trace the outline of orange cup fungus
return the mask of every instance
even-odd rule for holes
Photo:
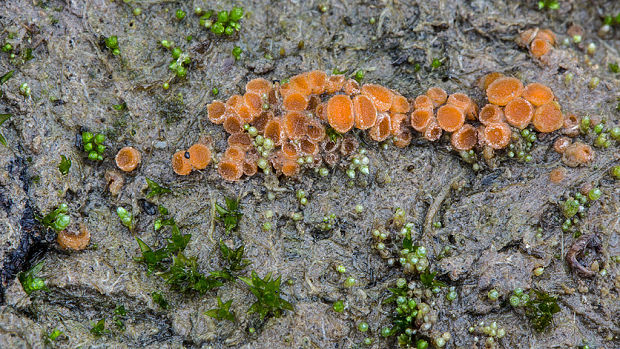
[[[277,175],[295,176],[302,168],[336,164],[354,151],[358,143],[357,137],[347,134],[353,127],[366,132],[372,140],[379,142],[392,138],[394,146],[407,147],[414,137],[422,137],[430,141],[438,141],[444,132],[451,133],[450,139],[451,147],[457,151],[468,151],[475,148],[488,150],[506,148],[512,140],[513,129],[524,129],[531,124],[539,132],[553,132],[564,126],[573,130],[578,124],[578,117],[565,118],[550,88],[540,83],[531,83],[526,86],[518,79],[498,72],[486,74],[477,83],[486,93],[488,102],[479,112],[476,102],[465,93],[449,93],[437,86],[432,86],[423,94],[410,101],[398,92],[377,84],[360,84],[342,75],[329,75],[322,71],[317,70],[292,76],[286,84],[273,83],[261,78],[248,81],[244,95],[232,95],[226,102],[214,101],[207,106],[208,119],[215,124],[221,124],[228,134],[228,146],[216,169],[225,180],[237,181],[244,175],[249,177],[261,170],[266,173],[274,169]],[[181,175],[189,174],[193,170],[207,167],[212,157],[206,145],[196,144],[188,150],[175,153],[172,160],[174,172]],[[564,162],[570,165],[590,162],[593,154],[592,149],[579,142],[562,147]],[[520,39],[526,47],[537,46],[537,39],[551,46],[556,42],[553,32],[535,29],[522,35]],[[339,133],[344,137],[334,137],[332,131]]]
[[[445,103],[447,99],[447,94],[445,90],[441,88],[437,87],[432,87],[428,89],[426,94],[430,99],[435,107],[437,107]]]
[[[190,162],[193,168],[199,170],[204,169],[208,166],[211,161],[211,152],[207,145],[200,143],[196,143],[189,148],[187,152],[189,153],[190,158]]]
[[[520,46],[528,47],[531,55],[536,58],[540,58],[546,54],[552,49],[555,44],[556,40],[556,36],[551,30],[547,29],[532,28],[522,32],[517,40]]]
[[[506,147],[510,143],[511,135],[511,130],[508,124],[501,122],[497,122],[491,123],[485,126],[484,133],[484,137],[486,144],[495,149],[502,149]]]
[[[532,83],[525,86],[522,97],[536,107],[552,102],[554,98],[554,95],[551,89],[545,85],[538,83]]]
[[[492,122],[500,122],[504,121],[504,115],[503,111],[499,106],[492,104],[486,104],[480,111],[478,115],[478,119],[484,126]]]
[[[326,110],[329,124],[335,130],[340,133],[345,133],[353,127],[354,121],[353,103],[350,97],[346,95],[335,95],[329,99]]]
[[[551,102],[538,107],[535,111],[532,122],[534,127],[537,131],[547,133],[555,131],[559,129],[563,126],[564,122],[564,118],[559,106],[556,102]]]
[[[377,118],[377,110],[375,106],[370,98],[364,95],[358,95],[353,98],[353,102],[355,117],[355,126],[356,128],[364,130],[374,126]]]
[[[504,111],[504,115],[506,120],[510,125],[515,127],[519,129],[523,129],[528,126],[532,118],[534,113],[534,109],[531,103],[524,99],[519,97],[512,100],[505,106]]]
[[[130,172],[137,168],[141,161],[141,156],[138,150],[132,147],[124,147],[120,149],[115,158],[115,161],[118,168],[125,172]]]
[[[463,111],[457,107],[451,104],[447,104],[442,106],[437,110],[436,117],[438,125],[445,131],[449,132],[453,132],[461,128],[465,121],[465,115]]]
[[[524,88],[522,83],[520,80],[513,77],[500,77],[491,83],[486,90],[486,93],[489,103],[495,104],[501,106],[505,106],[509,102],[514,99],[521,96],[523,92]]]
[[[388,89],[380,85],[372,84],[364,84],[361,89],[361,93],[367,96],[371,99],[377,110],[382,112],[387,111],[391,108],[393,101],[394,97],[394,93]]]
[[[189,158],[190,157],[189,152],[185,151],[178,151],[173,155],[172,160],[172,167],[174,172],[179,175],[187,175],[191,173],[192,167],[191,162]]]
[[[453,148],[458,151],[469,150],[473,149],[478,142],[478,133],[475,127],[469,124],[464,124],[462,127],[451,135],[451,143]]]

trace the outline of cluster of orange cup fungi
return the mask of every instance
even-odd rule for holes
[[[186,175],[190,174],[192,170],[201,170],[206,168],[211,161],[211,152],[209,148],[206,144],[200,142],[194,144],[187,150],[178,151],[173,155],[172,162],[172,167],[174,172],[179,175]]]
[[[505,148],[511,142],[512,128],[523,129],[532,124],[537,131],[545,133],[556,131],[564,125],[564,117],[551,89],[543,84],[533,83],[526,86],[518,79],[491,72],[482,78],[480,84],[486,91],[488,103],[480,109],[470,97],[462,93],[448,94],[440,87],[431,87],[423,94],[410,101],[395,91],[376,84],[361,84],[342,75],[328,75],[322,71],[312,71],[294,76],[284,83],[273,83],[261,78],[250,80],[246,85],[244,95],[234,95],[225,101],[216,100],[207,106],[208,119],[215,124],[221,124],[229,135],[227,148],[218,164],[218,172],[225,180],[236,181],[244,175],[251,176],[267,165],[288,177],[298,173],[305,157],[310,157],[312,164],[321,164],[321,152],[326,153],[329,141],[327,126],[342,135],[354,129],[364,130],[372,140],[380,142],[391,138],[396,147],[406,147],[411,143],[414,129],[429,141],[439,140],[444,132],[451,134],[451,146],[458,151],[466,151],[478,147]],[[199,169],[208,165],[208,161],[196,165],[191,149],[187,152],[177,152],[173,158],[173,166],[178,174],[189,174],[192,168]]]
[[[556,37],[554,33],[548,29],[532,28],[524,31],[519,35],[518,42],[521,46],[527,47],[531,55],[535,58],[540,59],[549,52],[555,45],[556,41]]]

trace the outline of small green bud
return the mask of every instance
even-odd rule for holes
[[[105,140],[105,136],[102,134],[100,133],[94,136],[94,140],[95,144],[102,144]]]
[[[98,160],[98,156],[97,152],[93,150],[89,152],[88,157],[90,160],[94,161]]]
[[[185,18],[186,14],[183,10],[179,9],[178,9],[175,14],[175,15],[178,20],[183,20],[181,19]]]
[[[230,21],[237,22],[243,17],[244,12],[243,8],[239,7],[233,7],[230,12],[229,15],[229,17]]]

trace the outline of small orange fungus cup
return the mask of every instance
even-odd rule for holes
[[[136,169],[139,164],[140,164],[141,160],[141,156],[138,150],[132,147],[122,147],[116,155],[115,160],[116,164],[118,168],[125,172],[130,172]]]

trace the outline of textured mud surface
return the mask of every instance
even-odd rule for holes
[[[215,154],[227,146],[224,131],[206,120],[205,106],[214,99],[210,90],[216,86],[222,99],[239,92],[250,78],[282,79],[310,69],[365,71],[364,81],[380,83],[413,98],[435,84],[451,92],[461,91],[484,101],[475,79],[488,72],[499,71],[550,85],[565,110],[606,118],[609,124],[619,124],[620,75],[609,72],[607,63],[620,62],[620,29],[603,39],[596,35],[603,13],[620,13],[616,1],[562,1],[558,11],[537,11],[534,5],[485,1],[312,1],[247,1],[241,32],[230,39],[218,38],[200,26],[192,8],[230,9],[231,2],[135,1],[7,1],[0,3],[1,41],[12,43],[18,53],[31,47],[33,58],[24,63],[12,61],[7,53],[0,53],[0,75],[14,69],[14,76],[1,86],[0,113],[14,114],[1,128],[9,147],[0,146],[0,265],[1,271],[0,348],[42,347],[44,335],[56,327],[66,334],[53,345],[60,347],[351,348],[368,336],[374,338],[374,349],[397,345],[380,337],[380,328],[389,323],[390,307],[381,303],[402,273],[400,267],[389,267],[373,247],[371,230],[386,226],[398,206],[415,225],[416,243],[428,247],[432,269],[439,272],[439,279],[456,288],[459,297],[448,303],[443,291],[432,306],[438,316],[431,333],[451,332],[447,348],[471,348],[487,338],[468,331],[468,327],[495,321],[508,332],[497,347],[568,348],[586,344],[601,348],[620,348],[620,271],[613,257],[620,255],[620,187],[607,172],[620,162],[617,144],[598,152],[590,167],[569,168],[561,184],[549,183],[548,172],[563,164],[551,147],[557,135],[549,135],[536,142],[530,164],[504,158],[477,172],[446,146],[415,139],[407,149],[382,148],[365,137],[359,137],[370,158],[370,174],[352,184],[341,168],[334,168],[326,178],[307,171],[295,180],[261,175],[233,184],[223,182],[213,167],[184,177],[175,176],[169,163],[172,154],[206,136],[213,138]],[[145,176],[171,188],[174,192],[149,201],[167,206],[183,232],[193,234],[186,252],[195,257],[204,271],[219,263],[215,241],[244,242],[251,268],[261,275],[271,271],[283,277],[282,297],[294,304],[296,311],[264,321],[245,313],[255,298],[239,280],[204,295],[177,293],[133,259],[140,254],[135,236],[155,246],[165,238],[152,230],[154,218],[139,205],[146,192]],[[585,183],[595,183],[604,193],[589,209],[582,229],[601,238],[600,268],[608,273],[585,279],[571,272],[563,257],[576,238],[563,232],[558,202]],[[513,42],[519,31],[535,26],[550,27],[562,39],[573,22],[585,27],[584,42],[596,42],[597,52],[588,59],[580,45],[560,46],[552,53],[549,66],[539,64]],[[561,297],[552,327],[541,334],[532,330],[525,317],[504,302],[488,302],[487,292],[494,287],[505,300],[516,287],[541,289]],[[63,202],[69,204],[73,228],[85,223],[92,237],[89,249],[77,252],[61,251],[50,232],[33,221],[34,215],[47,213]],[[142,167],[125,177],[120,196],[109,195],[103,173],[114,168],[113,154],[129,144],[142,152]],[[220,224],[213,225],[212,203],[239,195],[243,214],[238,231],[227,236]],[[173,40],[193,57],[187,79],[173,80],[168,91],[160,87],[173,76],[168,67],[170,56],[158,43],[163,39]],[[92,163],[75,145],[75,137],[83,128],[106,133],[108,149],[103,163]],[[44,259],[43,276],[50,290],[26,296],[15,274]],[[93,322],[111,315],[119,303],[127,309],[126,329],[95,337],[90,331]],[[203,314],[215,306],[217,296],[232,301],[238,322],[219,322]],[[132,209],[138,223],[133,234],[122,226],[115,212],[117,205]],[[118,35],[121,57],[112,56],[100,42],[109,35]],[[343,287],[343,277],[333,269],[341,263],[358,282],[352,289]],[[336,214],[335,228],[326,233],[316,229],[326,215]],[[74,161],[67,177],[57,171],[61,153]],[[150,298],[153,291],[161,292],[171,305],[164,311]],[[310,202],[300,207],[294,191],[304,189]],[[28,99],[18,93],[21,82],[27,82],[33,93]],[[348,306],[343,313],[334,312],[331,305],[342,298]],[[363,336],[356,327],[361,320],[370,323],[370,332]],[[244,50],[237,62],[230,53],[235,44]],[[189,13],[182,22],[173,17],[178,7]],[[441,68],[429,69],[432,58],[444,58]],[[587,87],[593,76],[601,79],[595,90]],[[447,245],[452,251],[446,258],[437,258]],[[546,268],[540,277],[531,272],[538,266]],[[304,215],[300,222],[290,219],[296,211]],[[260,229],[266,220],[273,225],[269,232]],[[118,112],[112,106],[124,103],[127,108]],[[359,203],[366,209],[360,214],[353,210]],[[131,13],[136,6],[143,10],[138,17]],[[565,84],[567,72],[575,77]]]

